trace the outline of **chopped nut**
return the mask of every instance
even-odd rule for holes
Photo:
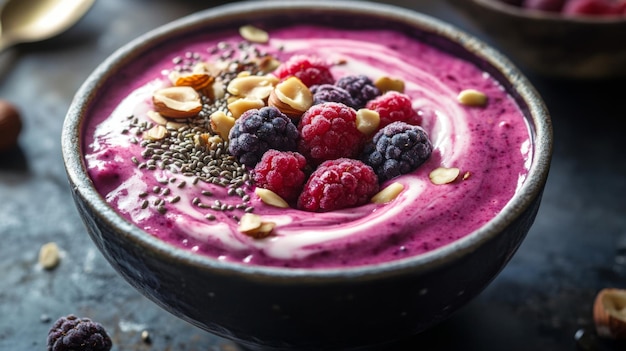
[[[276,224],[272,222],[267,222],[263,221],[261,216],[255,214],[249,213],[245,213],[240,220],[238,230],[243,233],[256,239],[260,239],[269,236],[275,227]]]
[[[167,128],[161,125],[156,125],[144,133],[144,139],[154,141],[163,139],[168,133]]]
[[[383,189],[372,197],[371,202],[374,203],[381,204],[389,202],[395,199],[404,189],[404,185],[398,182],[394,182]]]
[[[228,140],[230,131],[235,123],[235,118],[227,115],[221,111],[217,111],[210,115],[210,124],[212,129],[224,140]]]
[[[254,26],[250,25],[246,25],[239,28],[239,32],[242,37],[247,40],[251,42],[260,43],[267,43],[269,40],[269,34],[265,31]]]
[[[367,109],[359,109],[356,114],[356,126],[359,131],[365,135],[368,136],[374,133],[378,128],[380,124],[380,116],[378,112],[373,110]]]
[[[148,111],[147,114],[148,117],[154,122],[159,125],[166,125],[168,122],[169,121],[160,114],[155,111]]]
[[[202,105],[200,95],[193,88],[185,86],[177,86],[159,89],[155,92],[152,98],[156,112],[160,113],[162,116],[172,118],[188,118],[197,115],[202,109]]]
[[[289,204],[282,198],[274,192],[268,189],[260,188],[256,188],[255,193],[265,204],[276,207],[283,208],[288,208]]]
[[[268,98],[275,85],[279,82],[278,78],[273,75],[266,75],[264,76],[244,76],[235,78],[228,84],[227,89],[228,92],[235,96],[243,97],[256,98],[264,100]]]
[[[474,106],[481,107],[487,105],[487,96],[483,93],[477,90],[473,89],[467,89],[460,92],[457,98],[460,103],[469,106]]]
[[[239,222],[238,230],[243,233],[247,233],[256,230],[260,228],[262,223],[262,217],[258,215],[250,213],[245,213],[241,218]]]
[[[626,339],[626,290],[614,288],[604,288],[596,296],[593,307],[593,316],[597,332],[599,336],[616,339]]]
[[[208,92],[208,88],[211,86],[215,79],[215,77],[205,73],[195,73],[193,74],[181,75],[173,82],[175,86],[187,86],[191,87],[195,90],[203,93]]]
[[[392,78],[385,76],[378,78],[373,84],[383,93],[390,91],[396,91],[402,93],[404,93],[405,88],[405,84],[403,80]]]
[[[439,167],[430,172],[429,177],[432,183],[438,185],[447,184],[452,182],[456,180],[460,173],[460,170],[457,168],[451,168]]]
[[[277,85],[270,95],[268,105],[275,107],[288,116],[294,118],[300,117],[303,113],[311,107],[313,103],[313,96],[309,89],[301,80],[296,77],[290,77]]]
[[[471,172],[467,171],[463,176],[464,177],[461,179],[466,180],[469,178],[470,178],[471,174]]]
[[[45,244],[40,248],[39,255],[39,264],[45,269],[50,270],[54,268],[59,264],[60,260],[60,252],[58,246],[53,241],[49,243]]]
[[[272,72],[277,68],[280,66],[281,62],[272,56],[268,55],[256,60],[257,62],[257,66],[260,71],[264,73],[268,73]]]
[[[185,126],[187,125],[184,123],[176,122],[172,121],[168,121],[165,126],[167,128],[178,129]]]
[[[253,109],[259,109],[265,106],[265,102],[261,99],[255,98],[250,98],[246,97],[246,98],[237,99],[233,101],[228,103],[228,108],[232,115],[235,119],[239,118],[244,112]]]

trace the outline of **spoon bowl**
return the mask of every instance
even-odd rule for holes
[[[57,35],[68,29],[78,21],[94,4],[95,0],[7,0],[4,5],[0,7],[0,52],[9,47],[19,43],[35,42],[47,39]]]

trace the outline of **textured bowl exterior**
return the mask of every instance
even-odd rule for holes
[[[495,44],[513,60],[539,74],[555,77],[589,79],[598,79],[620,77],[626,77],[626,17],[567,17],[556,14],[521,9],[512,5],[508,5],[496,0],[447,0],[464,14],[488,36],[493,39]]]
[[[171,313],[207,331],[238,341],[252,349],[349,350],[381,344],[418,333],[440,322],[483,290],[512,257],[533,223],[547,177],[552,151],[552,127],[544,104],[531,85],[508,60],[479,41],[446,24],[425,16],[385,5],[361,2],[358,9],[350,2],[330,2],[318,1],[280,2],[263,1],[229,5],[201,12],[150,32],[122,48],[96,69],[78,92],[66,117],[63,132],[63,153],[69,181],[78,210],[94,242],[113,267],[131,284],[146,296]],[[350,19],[354,25],[381,26],[402,30],[445,50],[470,60],[496,78],[517,100],[528,119],[534,143],[534,158],[528,178],[515,197],[496,218],[479,230],[456,242],[420,256],[378,265],[340,269],[307,270],[249,266],[224,262],[194,254],[159,241],[119,216],[97,192],[88,177],[82,154],[84,113],[96,97],[98,88],[126,63],[164,40],[170,40],[188,31],[205,30],[222,26],[244,24],[252,18],[256,21],[271,21],[278,18],[332,24]]]

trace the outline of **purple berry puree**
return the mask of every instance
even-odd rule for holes
[[[267,44],[254,44],[259,51],[268,53],[283,62],[293,55],[312,55],[332,63],[331,72],[336,79],[342,76],[364,74],[374,80],[385,75],[405,81],[405,93],[410,97],[434,146],[431,157],[414,171],[384,182],[380,189],[394,182],[402,183],[404,190],[391,202],[322,213],[305,212],[292,208],[278,208],[264,204],[254,192],[254,186],[240,188],[244,194],[234,195],[228,188],[201,181],[194,184],[194,177],[149,164],[141,134],[128,127],[131,119],[137,125],[150,120],[148,113],[152,108],[152,94],[155,89],[169,85],[168,73],[191,60],[213,61],[221,56],[238,55],[241,40],[236,29],[229,32],[205,33],[162,45],[154,52],[139,59],[114,77],[102,88],[87,114],[84,145],[86,163],[95,186],[106,200],[120,215],[152,235],[173,245],[220,260],[250,265],[313,268],[326,268],[376,264],[423,254],[464,237],[487,222],[500,212],[524,181],[532,158],[528,127],[519,106],[493,78],[473,65],[399,33],[385,30],[354,31],[308,26],[294,26],[271,31]],[[265,220],[276,223],[273,234],[265,238],[253,238],[238,232],[238,221],[249,208]],[[457,102],[458,92],[471,88],[487,94],[488,102],[485,107],[469,107]],[[429,180],[430,172],[439,167],[454,167],[460,169],[460,177],[450,184],[436,185]]]

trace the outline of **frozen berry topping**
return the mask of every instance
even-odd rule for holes
[[[340,158],[340,159],[325,161],[315,170],[308,180],[298,200],[298,208],[304,210],[316,212],[323,212],[358,206],[368,203],[371,197],[379,191],[378,179],[372,168],[360,161],[352,159]]]
[[[70,315],[59,318],[53,325],[49,331],[47,339],[47,351],[72,351],[76,350],[87,351],[109,351],[112,347],[112,342],[102,325],[87,318],[80,318],[71,314]]]
[[[381,182],[412,171],[421,165],[430,157],[433,147],[426,132],[421,127],[408,124],[404,122],[393,122],[380,130],[376,133],[371,141],[365,145],[363,156],[364,162],[373,168]]]
[[[315,85],[326,84],[334,84],[335,81],[328,64],[317,58],[301,55],[296,55],[280,65],[273,73],[277,77],[282,80],[292,76],[299,78],[307,87],[311,87]]]
[[[415,125],[419,125],[421,123],[421,119],[413,108],[411,98],[405,94],[394,91],[389,91],[384,94],[368,102],[366,108],[378,112],[380,117],[380,126],[381,128],[393,122],[400,121]]]
[[[269,150],[263,156],[261,160],[254,169],[253,174],[253,179],[256,185],[263,188],[271,190],[288,202],[295,201],[299,195],[306,179],[305,169],[307,164],[306,159],[300,154],[296,152]]]
[[[364,75],[349,75],[340,78],[335,85],[349,92],[354,102],[353,108],[358,109],[362,108],[366,105],[368,101],[373,99],[381,94],[380,90],[376,87],[370,78]]]
[[[298,145],[298,150],[313,164],[318,164],[324,161],[344,157],[353,158],[357,157],[361,150],[365,140],[365,136],[357,129],[356,120],[356,111],[344,104],[330,102],[312,106],[302,117],[298,126],[300,134],[300,139]]]
[[[297,128],[291,119],[274,107],[264,107],[260,109],[252,109],[243,113],[241,117],[237,119],[229,134],[229,152],[238,159],[240,163],[252,168],[258,163],[265,152],[270,149],[274,149],[284,151],[295,151],[297,146],[298,134]]]
[[[328,84],[312,86],[310,90],[313,95],[314,104],[320,104],[326,102],[335,102],[342,103],[348,106],[354,106],[355,104],[349,92],[344,89],[334,85]]]

